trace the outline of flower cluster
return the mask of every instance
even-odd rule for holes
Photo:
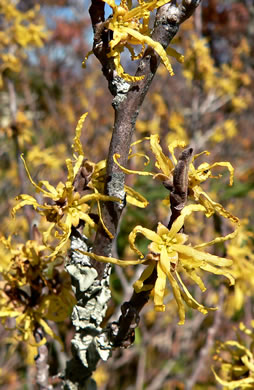
[[[198,303],[191,295],[181,278],[180,272],[182,272],[199,286],[202,291],[206,290],[203,282],[199,274],[200,269],[219,275],[223,275],[227,277],[232,285],[235,282],[229,267],[233,264],[232,260],[220,257],[204,252],[199,249],[206,246],[213,245],[213,241],[194,246],[187,244],[188,236],[183,233],[179,233],[183,226],[186,216],[190,215],[193,211],[200,211],[205,212],[205,208],[201,205],[190,205],[183,208],[181,214],[174,222],[170,230],[160,222],[156,232],[141,226],[136,226],[130,234],[129,239],[130,247],[140,256],[141,260],[120,260],[110,257],[104,257],[88,252],[81,252],[96,260],[124,266],[143,263],[147,265],[141,276],[134,284],[134,288],[136,292],[147,291],[153,290],[155,311],[165,311],[165,305],[163,304],[166,288],[166,280],[169,280],[178,308],[179,320],[179,324],[184,324],[185,318],[185,310],[183,300],[190,307],[198,310],[204,314],[209,310],[214,310],[216,309],[206,307]],[[149,240],[153,242],[148,246],[149,252],[145,259],[143,255],[135,245],[135,240],[138,233],[142,234]],[[151,275],[156,270],[157,277],[154,285],[144,283]],[[224,241],[224,237],[219,237],[216,242]]]
[[[160,57],[166,68],[171,75],[174,75],[173,70],[168,58],[168,54],[175,57],[179,62],[183,62],[184,58],[172,48],[168,48],[167,52],[160,43],[152,39],[149,27],[150,14],[154,10],[168,3],[171,0],[150,0],[146,2],[143,0],[139,0],[139,5],[132,9],[132,1],[121,0],[120,5],[116,4],[115,0],[102,0],[112,8],[113,14],[108,20],[107,24],[107,28],[112,31],[113,36],[109,43],[109,50],[108,57],[112,57],[118,75],[127,81],[131,82],[138,81],[144,78],[144,76],[132,76],[125,72],[120,62],[120,56],[126,47],[131,55],[131,59],[134,60],[140,59],[144,53],[146,45],[151,47]],[[136,55],[133,46],[138,45],[142,47],[140,53]],[[83,64],[84,66],[88,57],[92,52],[87,55]]]
[[[45,30],[45,26],[39,17],[39,5],[26,12],[22,12],[17,9],[15,4],[14,4],[8,0],[0,0],[0,14],[5,16],[3,17],[1,23],[2,23],[0,35],[0,89],[3,85],[3,80],[2,75],[6,70],[10,70],[14,72],[20,72],[22,64],[22,60],[26,57],[25,53],[23,49],[29,47],[40,47],[43,45],[43,41],[47,38],[48,34]],[[11,51],[7,50],[11,46]]]
[[[33,334],[40,325],[46,333],[57,340],[61,343],[60,339],[53,331],[45,320],[62,321],[69,317],[75,303],[75,299],[71,291],[70,280],[67,273],[63,268],[63,256],[47,257],[47,247],[39,242],[39,240],[29,240],[24,244],[12,245],[10,236],[8,239],[0,237],[0,252],[5,255],[1,259],[0,269],[3,280],[1,282],[0,309],[0,315],[1,321],[9,330],[10,326],[10,318],[15,319],[15,330],[14,334],[17,340],[24,341],[34,346],[36,342]],[[40,344],[47,342],[45,336]],[[8,259],[4,263],[2,259]]]
[[[216,379],[225,388],[230,390],[239,389],[253,389],[254,385],[254,362],[253,347],[254,335],[253,330],[249,329],[241,322],[239,328],[244,335],[247,335],[248,343],[246,346],[246,342],[238,331],[238,341],[230,340],[224,343],[220,342],[218,345],[214,358],[220,365],[220,376],[212,369]],[[254,325],[252,320],[252,327]]]
[[[169,280],[178,308],[179,324],[183,324],[185,320],[185,311],[184,302],[189,306],[200,311],[205,314],[210,308],[204,306],[196,301],[188,290],[181,276],[181,272],[199,286],[202,291],[206,289],[201,277],[200,271],[202,270],[227,277],[232,285],[235,281],[229,268],[233,261],[204,252],[203,248],[235,237],[237,229],[223,237],[217,237],[211,241],[194,246],[187,242],[189,237],[182,232],[185,218],[195,211],[201,211],[208,217],[216,213],[238,226],[240,221],[225,209],[221,204],[214,202],[200,185],[210,177],[221,177],[212,175],[212,170],[217,167],[226,167],[230,173],[230,185],[233,181],[233,168],[229,162],[203,163],[196,168],[193,162],[201,155],[210,153],[206,151],[193,157],[189,167],[188,182],[188,196],[197,203],[184,207],[170,229],[159,222],[156,233],[142,226],[136,226],[129,235],[129,245],[139,255],[140,259],[124,261],[111,257],[100,256],[89,252],[82,252],[95,260],[125,266],[145,263],[147,266],[139,279],[134,283],[135,292],[151,291],[154,297],[155,311],[165,311],[165,306],[163,302],[166,291],[166,280]],[[113,238],[102,218],[100,201],[112,201],[121,202],[119,198],[104,195],[104,185],[106,170],[106,161],[104,160],[96,164],[85,159],[80,137],[86,113],[80,119],[77,126],[73,145],[74,155],[74,161],[66,160],[68,175],[66,183],[60,182],[55,188],[47,181],[42,181],[37,184],[33,181],[23,157],[23,161],[30,181],[36,189],[47,201],[40,204],[35,197],[23,194],[17,198],[21,201],[13,208],[13,215],[23,206],[30,205],[50,223],[49,228],[43,235],[45,245],[50,246],[50,240],[53,232],[59,243],[54,247],[50,256],[56,256],[67,242],[71,233],[72,226],[77,227],[86,224],[92,228],[96,228],[96,223],[91,214],[92,205],[97,203],[98,219],[109,236]],[[155,165],[159,172],[139,171],[133,171],[123,167],[118,162],[119,155],[114,156],[115,163],[126,173],[133,173],[152,176],[170,187],[173,183],[173,174],[178,162],[174,152],[176,147],[185,147],[184,142],[174,141],[168,147],[171,158],[164,154],[160,145],[158,135],[152,135],[144,139],[149,140],[152,153],[155,158]],[[126,185],[127,201],[140,207],[145,207],[148,203],[145,198]],[[145,258],[135,244],[136,236],[139,232],[152,242],[148,247],[149,252]],[[150,160],[146,154],[132,152],[133,147],[144,140],[139,140],[132,144],[129,154],[129,159],[136,156],[145,158],[147,165]],[[154,284],[149,284],[149,278],[154,272],[156,276]]]
[[[166,281],[169,280],[178,308],[179,324],[183,324],[185,320],[185,311],[184,302],[190,307],[196,309],[205,314],[211,308],[206,307],[196,301],[188,290],[180,274],[190,279],[199,286],[202,291],[207,290],[201,278],[201,270],[218,275],[224,275],[229,279],[230,284],[234,284],[234,278],[230,268],[234,261],[202,251],[205,247],[231,239],[236,236],[237,229],[223,237],[217,237],[211,241],[192,246],[188,241],[188,236],[182,232],[185,220],[192,212],[200,211],[204,213],[206,217],[210,217],[215,213],[227,219],[238,227],[240,221],[225,209],[221,204],[214,202],[200,185],[210,177],[221,177],[212,175],[212,169],[218,167],[226,167],[230,173],[230,184],[233,184],[233,168],[229,162],[218,162],[213,164],[203,163],[195,169],[194,162],[200,155],[209,153],[205,151],[193,157],[189,167],[188,184],[188,194],[196,203],[183,207],[179,217],[173,223],[170,229],[159,222],[156,232],[141,226],[136,226],[129,235],[130,246],[139,256],[140,260],[120,260],[110,257],[99,256],[93,253],[82,252],[96,260],[126,266],[132,264],[139,264],[143,261],[147,266],[140,277],[134,284],[134,288],[137,294],[143,291],[152,291],[156,311],[165,311],[165,306],[163,302],[166,291]],[[114,156],[115,163],[127,174],[134,173],[141,175],[150,175],[173,187],[173,175],[177,162],[175,147],[182,147],[186,144],[175,141],[168,146],[171,158],[164,154],[160,145],[158,135],[153,135],[145,138],[150,141],[151,150],[156,159],[155,166],[161,172],[157,173],[146,171],[135,171],[122,167],[118,162],[119,155]],[[141,251],[136,247],[135,242],[138,232],[152,242],[148,247],[148,253],[145,258]],[[139,155],[146,158],[146,165],[149,161],[148,156],[138,153],[133,153],[131,148],[129,158]],[[152,274],[156,275],[155,284],[149,284]],[[142,141],[135,142],[132,146]]]
[[[41,194],[45,198],[45,202],[41,203],[34,197],[26,194],[19,195],[16,200],[20,201],[12,210],[13,217],[19,209],[27,205],[32,206],[40,215],[44,216],[49,224],[48,230],[43,233],[43,241],[45,245],[51,245],[52,238],[56,238],[59,242],[56,246],[52,247],[52,252],[49,256],[55,256],[62,248],[67,243],[71,233],[72,226],[76,227],[81,223],[85,223],[94,230],[97,226],[96,219],[98,219],[109,236],[113,237],[102,219],[100,201],[110,201],[121,202],[120,198],[104,195],[104,186],[106,170],[106,159],[94,164],[85,158],[81,142],[80,141],[81,132],[87,113],[85,113],[80,119],[77,125],[75,138],[72,146],[74,151],[73,160],[67,158],[66,163],[68,174],[66,182],[59,182],[56,187],[52,185],[47,181],[41,181],[37,184],[32,178],[29,171],[23,156],[21,156],[29,179],[36,190],[36,192]],[[126,197],[126,201],[131,204],[141,207],[146,207],[148,203],[146,199],[140,194],[125,184]],[[97,206],[98,214],[98,218],[92,218],[90,213],[95,203]]]

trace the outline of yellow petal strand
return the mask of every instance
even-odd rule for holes
[[[166,4],[167,3],[168,3],[172,0],[157,0],[155,1],[156,7],[157,8],[158,8]]]
[[[186,275],[188,277],[196,283],[199,287],[202,292],[206,291],[206,288],[201,278],[196,272],[194,269],[190,269],[186,267],[182,267],[182,270]]]
[[[63,349],[64,349],[64,345],[61,339],[58,337],[44,320],[38,316],[36,318],[38,322],[43,328],[46,333],[51,337],[59,342],[62,348]]]
[[[52,198],[56,198],[58,197],[58,193],[54,186],[52,185],[47,181],[42,180],[42,181],[39,182],[38,185],[41,189],[42,184],[51,194],[51,198],[54,199]]]
[[[180,289],[176,281],[173,277],[170,271],[168,271],[167,274],[167,276],[171,285],[176,302],[178,306],[178,313],[180,320],[178,323],[179,325],[183,325],[185,322],[185,310],[182,298]]]
[[[237,341],[233,340],[229,340],[224,343],[225,346],[229,346],[238,348],[241,352],[241,355],[243,351],[246,355],[248,355],[249,358],[252,358],[252,354],[245,346],[241,344]]]
[[[253,361],[253,356],[251,353],[251,357],[246,356],[248,355],[242,357],[241,359],[242,361],[245,365],[250,371],[254,372],[254,364],[250,361]]]
[[[147,166],[149,164],[150,160],[150,159],[146,154],[142,153],[131,153],[133,154],[129,154],[128,159],[130,159],[134,157],[141,157],[145,159],[146,161],[144,162],[144,166]]]
[[[26,205],[32,205],[35,209],[40,206],[37,202],[36,199],[31,196],[27,195],[21,195],[17,197],[16,200],[23,199],[23,201],[22,201],[15,206],[13,208],[11,213],[13,218],[14,218],[17,211]]]
[[[184,56],[171,47],[168,47],[166,50],[167,54],[175,58],[176,58],[177,61],[181,63],[184,63]]]
[[[161,169],[164,174],[168,177],[170,176],[172,171],[174,168],[174,166],[172,162],[169,157],[165,156],[159,143],[160,139],[158,134],[151,135],[150,142],[151,149],[156,158],[156,161],[159,169]]]
[[[137,145],[141,143],[146,140],[150,140],[150,137],[146,137],[148,136],[144,137],[138,140],[133,142],[132,144],[131,142],[129,154],[133,153],[132,152],[132,147]]]
[[[81,204],[86,203],[90,201],[95,201],[99,200],[104,201],[121,202],[121,199],[113,196],[104,195],[97,192],[98,193],[96,193],[85,195],[80,199],[78,203],[81,205]]]
[[[55,247],[53,252],[48,256],[46,257],[52,257],[56,255],[60,250],[67,242],[69,238],[71,232],[70,228],[69,231],[64,233],[64,234],[60,236],[61,235],[58,235],[56,231],[55,235],[58,239],[59,236],[61,239],[60,243]]]
[[[78,155],[84,156],[83,148],[80,139],[81,133],[83,126],[85,120],[88,114],[89,113],[84,113],[80,118],[76,127],[75,134],[75,136],[72,147],[75,153],[76,151]]]
[[[194,204],[186,206],[182,209],[181,214],[174,222],[169,232],[169,236],[173,238],[180,230],[183,226],[184,222],[186,216],[188,216],[194,211],[205,211],[205,210],[204,206],[195,204]]]
[[[195,246],[194,248],[201,248],[212,245],[218,243],[219,243],[232,239],[236,236],[238,232],[238,227],[235,231],[225,236],[221,237],[217,237],[213,240],[209,242],[200,244]]]
[[[204,155],[204,154],[208,156],[209,154],[210,156],[210,152],[206,150],[199,153],[200,154],[195,154],[193,158],[193,162],[195,160],[202,155]],[[194,165],[192,165],[191,168],[193,168],[194,172],[195,170]]]
[[[21,312],[12,310],[1,310],[0,313],[0,317],[16,317],[21,315]]]
[[[113,57],[114,59],[114,64],[118,75],[128,82],[136,82],[141,80],[144,79],[144,76],[132,76],[124,72],[124,70],[120,62],[120,53],[119,49],[115,48]]]
[[[154,288],[154,299],[155,311],[165,311],[165,306],[163,303],[163,299],[165,294],[166,282],[166,275],[164,271],[162,270],[160,262],[158,262],[157,267],[157,277]]]
[[[156,243],[161,244],[163,243],[163,241],[159,235],[151,230],[143,227],[139,225],[135,227],[129,235],[129,240],[130,246],[141,258],[145,257],[143,255],[138,249],[135,245],[136,235],[139,233],[143,234],[147,239]]]
[[[123,20],[127,21],[132,20],[134,19],[132,18],[140,18],[145,16],[145,11],[151,11],[162,6],[163,5],[171,1],[169,0],[154,0],[146,3],[142,3],[142,4],[134,8],[128,12],[127,11],[125,16],[124,14]]]
[[[211,367],[216,379],[221,385],[226,386],[227,389],[229,390],[239,388],[239,389],[251,384],[253,385],[254,383],[254,378],[250,377],[233,381],[229,381],[229,382],[220,378],[217,374],[214,369],[214,367]]]
[[[43,243],[46,245],[47,244],[53,228],[54,228],[55,225],[53,224],[51,224],[48,229],[44,232],[43,232],[42,236],[43,234]]]
[[[161,58],[161,59],[171,76],[175,75],[174,74],[172,67],[169,60],[166,52],[162,45],[158,42],[153,40],[153,39],[146,35],[144,35],[133,29],[126,27],[125,30],[126,32],[135,38],[141,43],[145,43],[153,48]]]
[[[230,174],[230,185],[231,187],[233,183],[234,173],[234,169],[232,165],[230,164],[232,163],[226,162],[217,162],[215,163],[211,165],[210,165],[209,169],[211,169],[217,166],[220,166],[228,168],[228,170]]]
[[[167,276],[171,285],[173,292],[178,308],[178,312],[180,320],[178,324],[180,325],[184,324],[185,320],[185,310],[183,300],[182,302],[181,292],[176,280],[174,278],[171,272],[170,271],[170,259],[169,257],[165,246],[163,246],[161,251],[160,260],[161,269]]]
[[[103,1],[109,5],[113,10],[117,10],[117,5],[116,5],[114,0],[101,0]]]
[[[88,52],[84,59],[82,63],[82,68],[86,68],[86,63],[89,57],[93,54],[93,50],[92,50]]]
[[[215,213],[213,212],[216,212],[220,215],[227,219],[229,219],[232,223],[237,224],[239,224],[239,219],[230,213],[220,204],[215,202],[210,198],[208,194],[207,194],[203,191],[202,190],[201,187],[198,187],[201,191],[198,191],[197,196],[198,201],[206,208],[206,212],[205,213],[207,217],[209,217]],[[195,194],[195,189],[194,192]]]
[[[200,268],[204,270],[212,273],[217,275],[221,275],[224,276],[229,279],[230,285],[234,285],[235,284],[235,280],[231,273],[230,273],[228,269],[221,268],[219,269],[209,264],[205,264],[200,266]]]
[[[145,284],[144,286],[144,281],[148,279],[150,277],[154,270],[156,264],[153,260],[143,271],[141,275],[137,281],[133,284],[133,287],[136,293],[138,293],[142,291],[147,291],[151,290],[154,286],[150,284]]]
[[[196,260],[208,262],[214,264],[212,265],[225,266],[231,266],[233,263],[233,261],[229,259],[220,257],[212,254],[200,251],[192,247],[184,245],[178,244],[174,244],[172,248],[181,254],[185,256],[187,256]]]
[[[75,178],[79,170],[82,165],[84,159],[83,155],[80,155],[77,160],[74,166],[73,171],[73,177]],[[87,161],[86,163],[90,165],[94,166],[94,163],[90,162]],[[73,184],[72,181],[71,184]]]
[[[186,287],[177,271],[175,272],[176,274],[178,279],[183,290],[181,293],[184,300],[187,304],[190,307],[194,309],[198,310],[203,314],[207,314],[208,310],[217,310],[217,308],[209,308],[205,306],[204,306],[195,300]]]
[[[106,160],[103,160],[99,161],[99,162],[95,164],[95,173],[96,173],[106,168]]]
[[[124,188],[127,195],[126,198],[127,203],[129,203],[136,206],[141,208],[145,208],[149,203],[141,194],[130,187],[125,185]]]
[[[114,154],[113,157],[113,159],[116,164],[124,173],[129,174],[136,174],[144,176],[149,176],[147,175],[153,176],[153,173],[145,171],[141,171],[131,170],[126,168],[119,164],[120,163],[116,160],[120,158],[120,155],[118,154]]]
[[[103,220],[102,216],[101,207],[99,199],[97,199],[98,214],[99,216],[100,221],[105,231],[108,235],[110,239],[113,239],[114,237],[113,235],[106,226]],[[95,191],[98,195],[98,192],[95,188]]]
[[[38,343],[34,342],[29,342],[29,344],[30,346],[38,348],[39,347],[45,344],[46,344],[47,340],[44,336],[43,339],[39,342]]]
[[[66,159],[66,165],[68,172],[67,181],[66,185],[68,182],[69,186],[72,185],[74,178],[74,172],[72,163],[71,159]]]
[[[22,153],[22,155],[20,156],[23,162],[26,172],[31,183],[36,189],[39,192],[41,192],[45,194],[46,196],[51,198],[52,196],[52,194],[46,191],[35,183],[32,178],[29,171],[24,158]]]
[[[182,148],[186,147],[186,143],[184,141],[176,140],[172,142],[168,145],[168,147],[169,151],[172,156],[174,165],[178,164],[177,163],[177,160],[174,153],[175,148],[179,147]]]
[[[82,251],[82,250],[77,249],[75,250],[97,261],[105,263],[109,263],[122,266],[124,267],[130,265],[135,265],[142,264],[147,261],[146,259],[142,260],[120,260],[112,257],[108,257],[97,255],[91,252]]]

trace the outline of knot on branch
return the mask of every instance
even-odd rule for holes
[[[136,308],[129,302],[125,302],[121,307],[121,311],[122,313],[120,317],[118,322],[114,322],[108,325],[109,338],[114,347],[121,347],[126,348],[130,347],[133,343],[135,339],[135,328],[139,325],[140,317]]]

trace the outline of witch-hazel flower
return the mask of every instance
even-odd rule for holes
[[[194,155],[189,167],[188,178],[188,196],[196,202],[204,207],[206,216],[210,217],[215,213],[227,219],[236,226],[235,230],[224,237],[224,241],[231,239],[236,236],[239,225],[239,219],[226,210],[220,203],[213,201],[208,193],[202,188],[202,184],[209,178],[220,178],[222,175],[213,176],[212,171],[214,168],[221,167],[227,168],[230,174],[230,179],[229,184],[232,185],[233,181],[234,169],[229,162],[216,162],[212,164],[205,162],[201,164],[196,168],[194,164],[195,160],[202,155],[209,155],[209,151],[204,151],[195,155]],[[119,164],[118,160],[120,156],[119,154],[114,154],[114,162],[127,174],[149,175],[156,179],[160,180],[168,188],[173,188],[173,174],[178,161],[175,155],[175,149],[178,147],[182,148],[186,147],[185,142],[176,140],[168,145],[168,148],[170,157],[165,155],[160,145],[160,138],[158,134],[154,134],[149,137],[145,137],[142,141],[146,139],[150,141],[150,147],[155,159],[155,166],[160,172],[138,171],[134,171],[124,167]],[[129,157],[130,159],[132,156],[131,151]]]
[[[193,211],[200,211],[205,212],[205,208],[201,205],[188,205],[182,209],[180,216],[173,223],[170,230],[160,222],[156,232],[141,226],[136,226],[129,235],[129,242],[132,249],[140,256],[140,260],[121,260],[110,257],[101,256],[88,252],[81,252],[96,260],[124,266],[145,263],[147,266],[140,277],[134,284],[134,288],[137,294],[143,291],[153,291],[155,311],[165,311],[164,298],[166,291],[166,281],[169,280],[178,308],[179,324],[184,324],[185,318],[185,311],[184,302],[190,307],[198,310],[204,314],[209,310],[215,310],[215,308],[208,308],[197,302],[190,293],[184,283],[180,275],[180,272],[189,278],[199,286],[202,291],[207,290],[199,274],[200,269],[218,275],[223,275],[229,279],[230,284],[234,284],[234,279],[228,267],[232,265],[232,260],[224,258],[204,252],[200,248],[211,245],[213,241],[194,246],[187,244],[188,236],[180,231],[184,224],[185,218],[190,215]],[[138,233],[140,233],[152,242],[148,247],[149,251],[148,255],[144,258],[142,252],[136,247],[135,242]],[[155,270],[157,277],[154,285],[145,283]],[[217,237],[216,242],[224,241],[224,237]]]
[[[206,271],[219,275],[223,275],[227,277],[232,285],[235,282],[228,268],[233,261],[201,251],[200,248],[211,245],[212,241],[194,246],[187,244],[188,236],[180,231],[183,227],[186,216],[190,215],[194,211],[205,211],[204,207],[200,205],[189,205],[184,207],[179,217],[175,220],[170,230],[159,222],[156,232],[137,225],[130,234],[129,239],[131,247],[142,259],[143,255],[135,245],[136,234],[140,233],[153,242],[148,246],[149,252],[146,258],[148,259],[148,265],[139,279],[134,284],[135,291],[138,293],[144,290],[149,290],[149,286],[144,283],[145,281],[152,273],[156,268],[157,278],[154,287],[154,304],[156,311],[165,311],[165,306],[163,302],[166,286],[166,280],[169,280],[178,308],[178,312],[180,320],[178,324],[183,324],[185,320],[185,310],[183,300],[189,306],[205,314],[210,309],[202,305],[195,300],[190,293],[181,278],[180,272],[182,272],[199,286],[203,292],[207,289],[198,273],[200,269]],[[223,241],[224,237],[219,237],[216,242]],[[154,286],[150,286],[151,290]]]
[[[108,57],[112,58],[118,75],[129,82],[133,82],[138,81],[144,78],[144,76],[132,76],[125,72],[120,62],[120,57],[125,48],[129,50],[132,60],[136,60],[142,58],[146,46],[150,46],[160,57],[170,75],[175,75],[168,57],[170,55],[176,58],[180,62],[184,62],[184,57],[171,47],[165,50],[161,44],[151,38],[151,32],[149,27],[149,23],[151,12],[160,7],[170,2],[170,0],[149,0],[145,2],[144,0],[138,0],[138,6],[132,8],[132,1],[122,0],[118,6],[115,0],[102,0],[112,8],[113,15],[105,22],[107,27],[112,33],[112,38],[109,43],[109,50]],[[141,46],[141,52],[136,55],[133,46]],[[94,52],[90,50],[83,63],[84,68],[87,58]]]
[[[102,194],[93,186],[88,187],[88,184],[91,180],[97,164],[89,162],[85,159],[81,143],[79,139],[82,127],[87,113],[81,116],[76,129],[76,135],[73,146],[74,152],[78,153],[73,155],[74,161],[67,159],[66,163],[68,174],[66,182],[59,182],[56,187],[52,185],[47,181],[42,181],[35,183],[31,176],[23,156],[21,156],[29,179],[39,194],[40,192],[45,200],[41,205],[35,197],[25,194],[19,195],[16,199],[21,201],[11,210],[14,217],[17,211],[26,205],[31,205],[40,215],[45,216],[50,225],[48,229],[43,235],[44,243],[48,244],[51,235],[54,230],[54,237],[58,239],[59,243],[53,250],[50,256],[55,256],[67,242],[70,236],[72,226],[77,227],[81,220],[88,224],[90,227],[95,228],[96,224],[89,214],[94,203],[97,203],[99,218],[102,225],[109,236],[113,238],[111,234],[105,225],[101,215],[100,201],[109,201],[122,202],[119,198]],[[85,191],[81,191],[77,190],[75,180],[77,176],[83,167],[85,173],[84,182]]]

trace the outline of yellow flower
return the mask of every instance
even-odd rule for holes
[[[254,357],[252,349],[254,338],[253,330],[248,329],[243,323],[240,323],[240,331],[244,332],[250,340],[250,347],[245,346],[245,344],[239,332],[237,335],[238,337],[238,341],[230,340],[224,343],[219,343],[214,360],[217,360],[220,364],[221,370],[221,376],[218,375],[212,367],[213,372],[217,381],[227,389],[231,390],[238,389],[254,389]]]
[[[206,192],[202,189],[201,184],[206,181],[209,177],[214,178],[220,178],[222,175],[214,176],[212,174],[212,170],[217,167],[225,167],[229,170],[230,176],[230,185],[233,184],[234,169],[229,162],[216,162],[212,164],[206,163],[207,162],[200,164],[196,169],[193,162],[200,156],[204,154],[209,155],[209,152],[205,151],[194,156],[189,167],[188,192],[189,196],[206,209],[205,213],[208,218],[216,212],[220,215],[238,226],[239,224],[239,219],[227,211],[221,204],[214,202]],[[138,171],[130,170],[121,166],[118,162],[119,155],[115,153],[114,158],[115,163],[127,174],[135,173],[139,175],[151,175],[155,178],[165,182],[171,183],[173,186],[173,175],[175,167],[177,164],[177,159],[174,152],[176,147],[185,148],[185,142],[176,140],[169,144],[168,147],[171,157],[169,157],[164,154],[160,145],[160,139],[158,134],[142,139],[150,139],[150,146],[156,160],[155,165],[160,171],[160,173],[155,173],[144,171]],[[236,231],[224,237],[225,240],[233,238],[236,234]],[[131,152],[128,158],[132,157]]]
[[[39,14],[40,6],[37,5],[26,12],[19,11],[17,7],[17,2],[11,2],[8,0],[0,0],[1,25],[0,42],[0,88],[3,88],[3,79],[2,75],[5,70],[9,69],[14,72],[20,72],[24,58],[26,58],[27,54],[24,49],[32,46],[41,47],[44,41],[49,35],[45,30],[45,26]]]
[[[156,311],[165,311],[165,307],[163,300],[165,294],[166,280],[168,278],[172,288],[178,307],[178,312],[180,320],[179,324],[183,324],[185,319],[185,311],[183,301],[189,306],[200,311],[206,315],[208,308],[198,303],[189,292],[179,275],[179,271],[183,272],[199,286],[203,292],[206,288],[196,270],[201,269],[216,274],[226,276],[232,285],[235,281],[227,268],[233,261],[200,251],[199,249],[212,244],[210,242],[192,247],[190,244],[186,245],[188,237],[185,233],[179,233],[184,224],[185,217],[189,215],[194,211],[205,211],[204,207],[200,205],[189,205],[184,208],[179,216],[172,225],[170,230],[161,223],[158,224],[157,232],[152,231],[141,226],[136,226],[129,236],[129,241],[132,249],[138,253],[142,257],[142,253],[135,247],[135,241],[137,233],[143,234],[146,238],[152,242],[148,247],[150,252],[147,256],[148,262],[148,266],[144,271],[139,280],[134,283],[134,287],[136,292],[152,289],[152,285],[144,285],[144,281],[150,276],[156,267],[157,277],[154,287],[154,302]],[[216,242],[224,241],[224,237],[219,237]]]
[[[70,281],[67,277],[66,271],[59,270],[57,266],[62,264],[63,260],[59,257],[49,259],[46,255],[47,247],[34,240],[29,240],[24,244],[19,244],[14,247],[11,243],[10,237],[7,239],[1,237],[0,241],[3,245],[8,255],[9,263],[1,271],[2,278],[0,298],[0,319],[4,325],[9,317],[14,318],[16,323],[15,331],[17,340],[22,340],[35,346],[41,345],[47,341],[45,337],[40,344],[35,343],[34,332],[37,329],[38,325],[42,326],[45,332],[52,337],[61,342],[58,336],[54,333],[45,320],[48,319],[56,321],[62,321],[69,316],[76,301],[70,288]]]
[[[102,0],[111,7],[113,11],[113,15],[108,21],[107,26],[113,33],[113,37],[109,43],[110,51],[107,57],[113,57],[114,62],[118,75],[127,81],[131,82],[138,81],[144,78],[144,76],[132,76],[124,72],[124,70],[120,62],[120,56],[124,49],[127,48],[131,55],[131,59],[134,60],[141,58],[143,56],[145,49],[145,45],[150,46],[160,56],[162,61],[171,75],[174,75],[173,70],[168,58],[167,54],[175,57],[179,62],[183,62],[184,58],[172,48],[168,48],[166,51],[161,44],[150,37],[149,21],[151,11],[160,7],[169,2],[171,0],[150,0],[146,2],[143,0],[138,0],[140,4],[136,7],[131,9],[132,2],[128,2],[127,0],[121,0],[120,5],[116,5],[115,0]],[[132,45],[141,45],[142,47],[141,51],[137,56],[135,53]],[[92,52],[88,53],[83,64],[84,65],[86,60]]]
[[[22,200],[12,210],[13,217],[17,211],[26,205],[31,205],[40,214],[46,217],[47,221],[51,223],[49,228],[44,234],[44,242],[47,243],[53,229],[56,229],[55,233],[55,237],[60,240],[59,244],[56,246],[51,255],[52,256],[56,255],[68,240],[71,233],[71,226],[78,226],[80,219],[93,228],[97,227],[94,221],[89,215],[89,213],[93,203],[96,202],[98,206],[98,211],[100,220],[104,228],[110,237],[113,237],[102,220],[99,201],[120,201],[120,199],[115,197],[104,195],[98,192],[98,190],[92,186],[93,193],[89,193],[82,196],[75,188],[75,179],[81,168],[85,169],[84,185],[89,190],[91,189],[87,185],[90,180],[96,165],[88,162],[84,159],[82,146],[79,140],[81,129],[84,121],[87,114],[84,114],[79,121],[76,130],[76,135],[73,146],[74,151],[78,151],[79,155],[74,155],[74,167],[71,160],[67,158],[66,163],[68,174],[67,179],[65,183],[59,182],[56,188],[47,181],[41,181],[37,184],[33,181],[23,157],[21,155],[29,180],[35,188],[37,192],[41,193],[47,201],[41,204],[32,196],[24,194],[18,196],[16,200]],[[88,166],[88,173],[86,169]]]
[[[229,291],[225,305],[227,315],[232,316],[237,311],[241,309],[245,303],[254,293],[254,279],[249,276],[254,274],[254,233],[248,230],[248,220],[241,221],[241,226],[236,237],[227,245],[227,256],[233,260],[232,273],[235,279],[235,284],[234,289]]]
[[[209,310],[214,310],[216,309],[206,307],[197,302],[190,293],[181,278],[179,271],[184,273],[199,286],[202,291],[206,289],[202,280],[197,272],[200,269],[219,275],[223,275],[227,277],[232,285],[235,282],[228,268],[232,264],[232,260],[216,256],[209,253],[201,252],[200,248],[211,245],[214,241],[219,242],[224,241],[224,237],[219,237],[212,241],[194,246],[186,245],[187,235],[179,232],[184,224],[185,217],[189,215],[194,211],[205,211],[204,207],[200,205],[189,205],[184,208],[179,216],[172,225],[170,230],[160,223],[158,225],[157,232],[152,231],[141,226],[136,226],[129,236],[130,247],[142,258],[139,260],[121,260],[110,257],[100,256],[93,253],[81,251],[80,252],[98,261],[124,266],[144,263],[148,265],[140,277],[134,284],[134,288],[137,293],[154,289],[154,302],[156,311],[165,311],[165,306],[163,300],[165,293],[167,277],[171,285],[176,302],[178,306],[179,324],[183,324],[185,320],[185,310],[183,300],[191,307],[198,310],[204,314]],[[135,246],[135,241],[137,233],[141,233],[152,242],[149,246],[149,253],[144,260],[143,255]],[[156,268],[157,278],[154,285],[143,283],[148,279]]]

